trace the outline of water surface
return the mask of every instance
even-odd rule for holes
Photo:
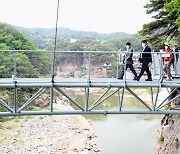
[[[153,154],[154,152],[159,135],[158,131],[160,128],[160,122],[163,115],[85,115],[86,118],[91,120],[97,132],[98,136],[95,141],[101,149],[103,154]],[[127,95],[124,99],[123,110],[145,109],[144,105],[137,101],[136,98]],[[117,95],[115,95],[104,102],[99,106],[95,109],[100,109],[104,107],[107,109],[118,109]],[[84,95],[76,93],[71,90],[71,94],[75,99],[78,102],[84,102]],[[99,97],[101,92],[97,92],[95,93],[91,93],[90,102],[95,102]],[[81,103],[82,107],[85,104]]]

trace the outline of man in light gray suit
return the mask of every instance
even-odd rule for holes
[[[134,79],[138,78],[137,77],[137,74],[135,70],[134,71],[133,62],[133,58],[132,60],[133,54],[133,48],[131,47],[131,43],[129,42],[126,43],[126,48],[127,50],[123,58],[123,60],[124,66],[123,66],[120,74],[118,78],[118,79],[122,80],[124,75],[124,72],[125,68],[124,68],[125,66],[127,71],[127,68],[131,68],[130,69],[134,75]]]

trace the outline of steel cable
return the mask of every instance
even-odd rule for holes
[[[52,67],[52,74],[51,72],[52,78],[52,82],[54,82],[54,77],[55,63],[55,54],[57,47],[57,37],[58,29],[58,25],[59,11],[59,0],[58,0],[57,9],[57,15],[56,22],[55,35],[54,49],[53,54]]]

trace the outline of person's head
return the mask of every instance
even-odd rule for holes
[[[174,45],[174,49],[177,49],[177,45]]]
[[[147,40],[143,40],[141,41],[142,47],[145,47],[147,44]]]
[[[165,49],[171,48],[170,47],[170,42],[167,42],[163,45],[165,45]]]
[[[129,42],[126,43],[126,47],[127,49],[131,48],[131,43]]]

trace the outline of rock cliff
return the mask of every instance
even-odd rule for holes
[[[180,154],[180,115],[165,115],[162,120],[161,123],[161,131],[160,136],[158,140],[158,146],[157,144],[156,154]],[[170,109],[175,109],[180,110],[180,98],[178,98],[172,102],[171,105]],[[179,89],[174,93],[172,94],[171,98],[176,96],[180,94],[180,89]]]

